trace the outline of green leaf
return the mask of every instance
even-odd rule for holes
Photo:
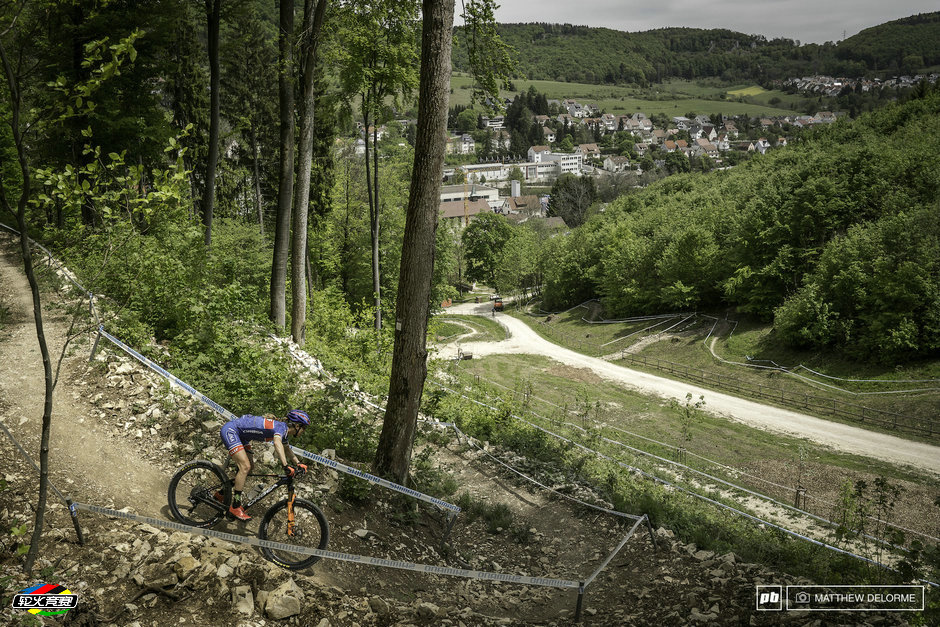
[[[113,161],[119,161],[121,158],[121,156],[115,152],[111,152],[110,154],[109,152],[109,158]]]
[[[19,545],[16,552],[17,556],[22,556],[29,552],[30,545],[26,544],[22,544],[24,545]]]

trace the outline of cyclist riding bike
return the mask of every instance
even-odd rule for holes
[[[287,412],[286,422],[275,420],[273,413],[262,416],[244,415],[237,419],[228,422],[221,428],[220,435],[231,457],[238,467],[233,486],[233,500],[228,512],[239,520],[248,521],[251,517],[242,509],[241,498],[247,477],[253,466],[253,460],[251,454],[251,441],[269,441],[273,443],[277,455],[284,469],[285,474],[292,476],[299,472],[304,473],[307,469],[307,465],[301,464],[291,449],[288,438],[299,436],[310,423],[307,413],[297,409]],[[288,453],[293,464],[288,464],[287,457]],[[216,498],[221,500],[221,494],[217,494]]]

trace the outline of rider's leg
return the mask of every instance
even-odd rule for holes
[[[252,467],[251,460],[246,450],[242,449],[232,454],[232,460],[236,463],[238,470],[234,480],[234,489],[237,493],[241,493],[243,489],[248,475]]]

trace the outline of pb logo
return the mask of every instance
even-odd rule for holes
[[[764,586],[758,585],[756,592],[757,602],[756,611],[782,611],[782,586]]]

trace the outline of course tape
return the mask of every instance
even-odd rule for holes
[[[589,503],[562,493],[549,487],[544,484],[512,467],[490,453],[474,442],[472,438],[453,425],[457,434],[464,437],[470,445],[474,447],[485,455],[511,472],[541,488],[559,497],[576,503],[583,506],[612,515],[633,520],[641,519],[644,517],[614,510]]]
[[[344,472],[372,483],[407,495],[422,501],[430,503],[447,510],[457,513],[461,511],[460,507],[411,489],[354,468],[346,466],[338,462],[296,447],[291,446],[292,450],[298,455],[314,461],[321,464]]]
[[[162,376],[172,384],[186,391],[195,399],[208,406],[228,420],[233,420],[239,418],[231,412],[213,401],[197,390],[140,353],[131,348],[115,337],[106,332],[102,326],[99,326],[99,333],[114,344],[149,368]]]
[[[648,522],[647,514],[637,519],[632,527],[619,544],[597,568],[584,582],[584,587],[590,585],[594,580],[621,550],[643,522]]]
[[[125,519],[202,536],[218,538],[233,543],[249,544],[253,546],[341,561],[426,573],[517,584],[559,588],[579,588],[579,582],[569,580],[461,569],[365,556],[305,547],[263,540],[252,536],[245,536],[189,526],[179,523],[141,516],[134,514],[82,503],[73,503],[77,509],[111,517]]]
[[[34,468],[37,472],[41,474],[40,468],[8,429],[4,423],[0,420],[0,427],[14,444],[19,451]],[[67,497],[56,487],[54,483],[50,480],[48,484],[64,503],[68,503]]]
[[[783,533],[838,553],[843,554],[891,571],[898,572],[885,564],[812,538],[772,522],[768,521],[659,477],[634,466],[590,448],[584,445],[546,429],[514,414],[510,414],[511,417],[590,454],[636,473],[653,481],[669,487],[677,491],[709,503],[719,508],[733,512],[758,524],[779,530]],[[464,395],[438,383],[432,382],[443,389],[478,405],[497,411],[496,408]],[[936,587],[940,587],[938,583],[921,579],[920,581]]]
[[[461,511],[459,507],[411,489],[348,466],[296,447],[291,447],[294,452],[306,458],[334,469],[360,478],[370,482],[407,495],[457,513]],[[131,356],[175,385],[189,393],[193,398],[214,410],[228,420],[235,420],[237,416],[154,362],[128,346],[99,327],[99,333]]]

